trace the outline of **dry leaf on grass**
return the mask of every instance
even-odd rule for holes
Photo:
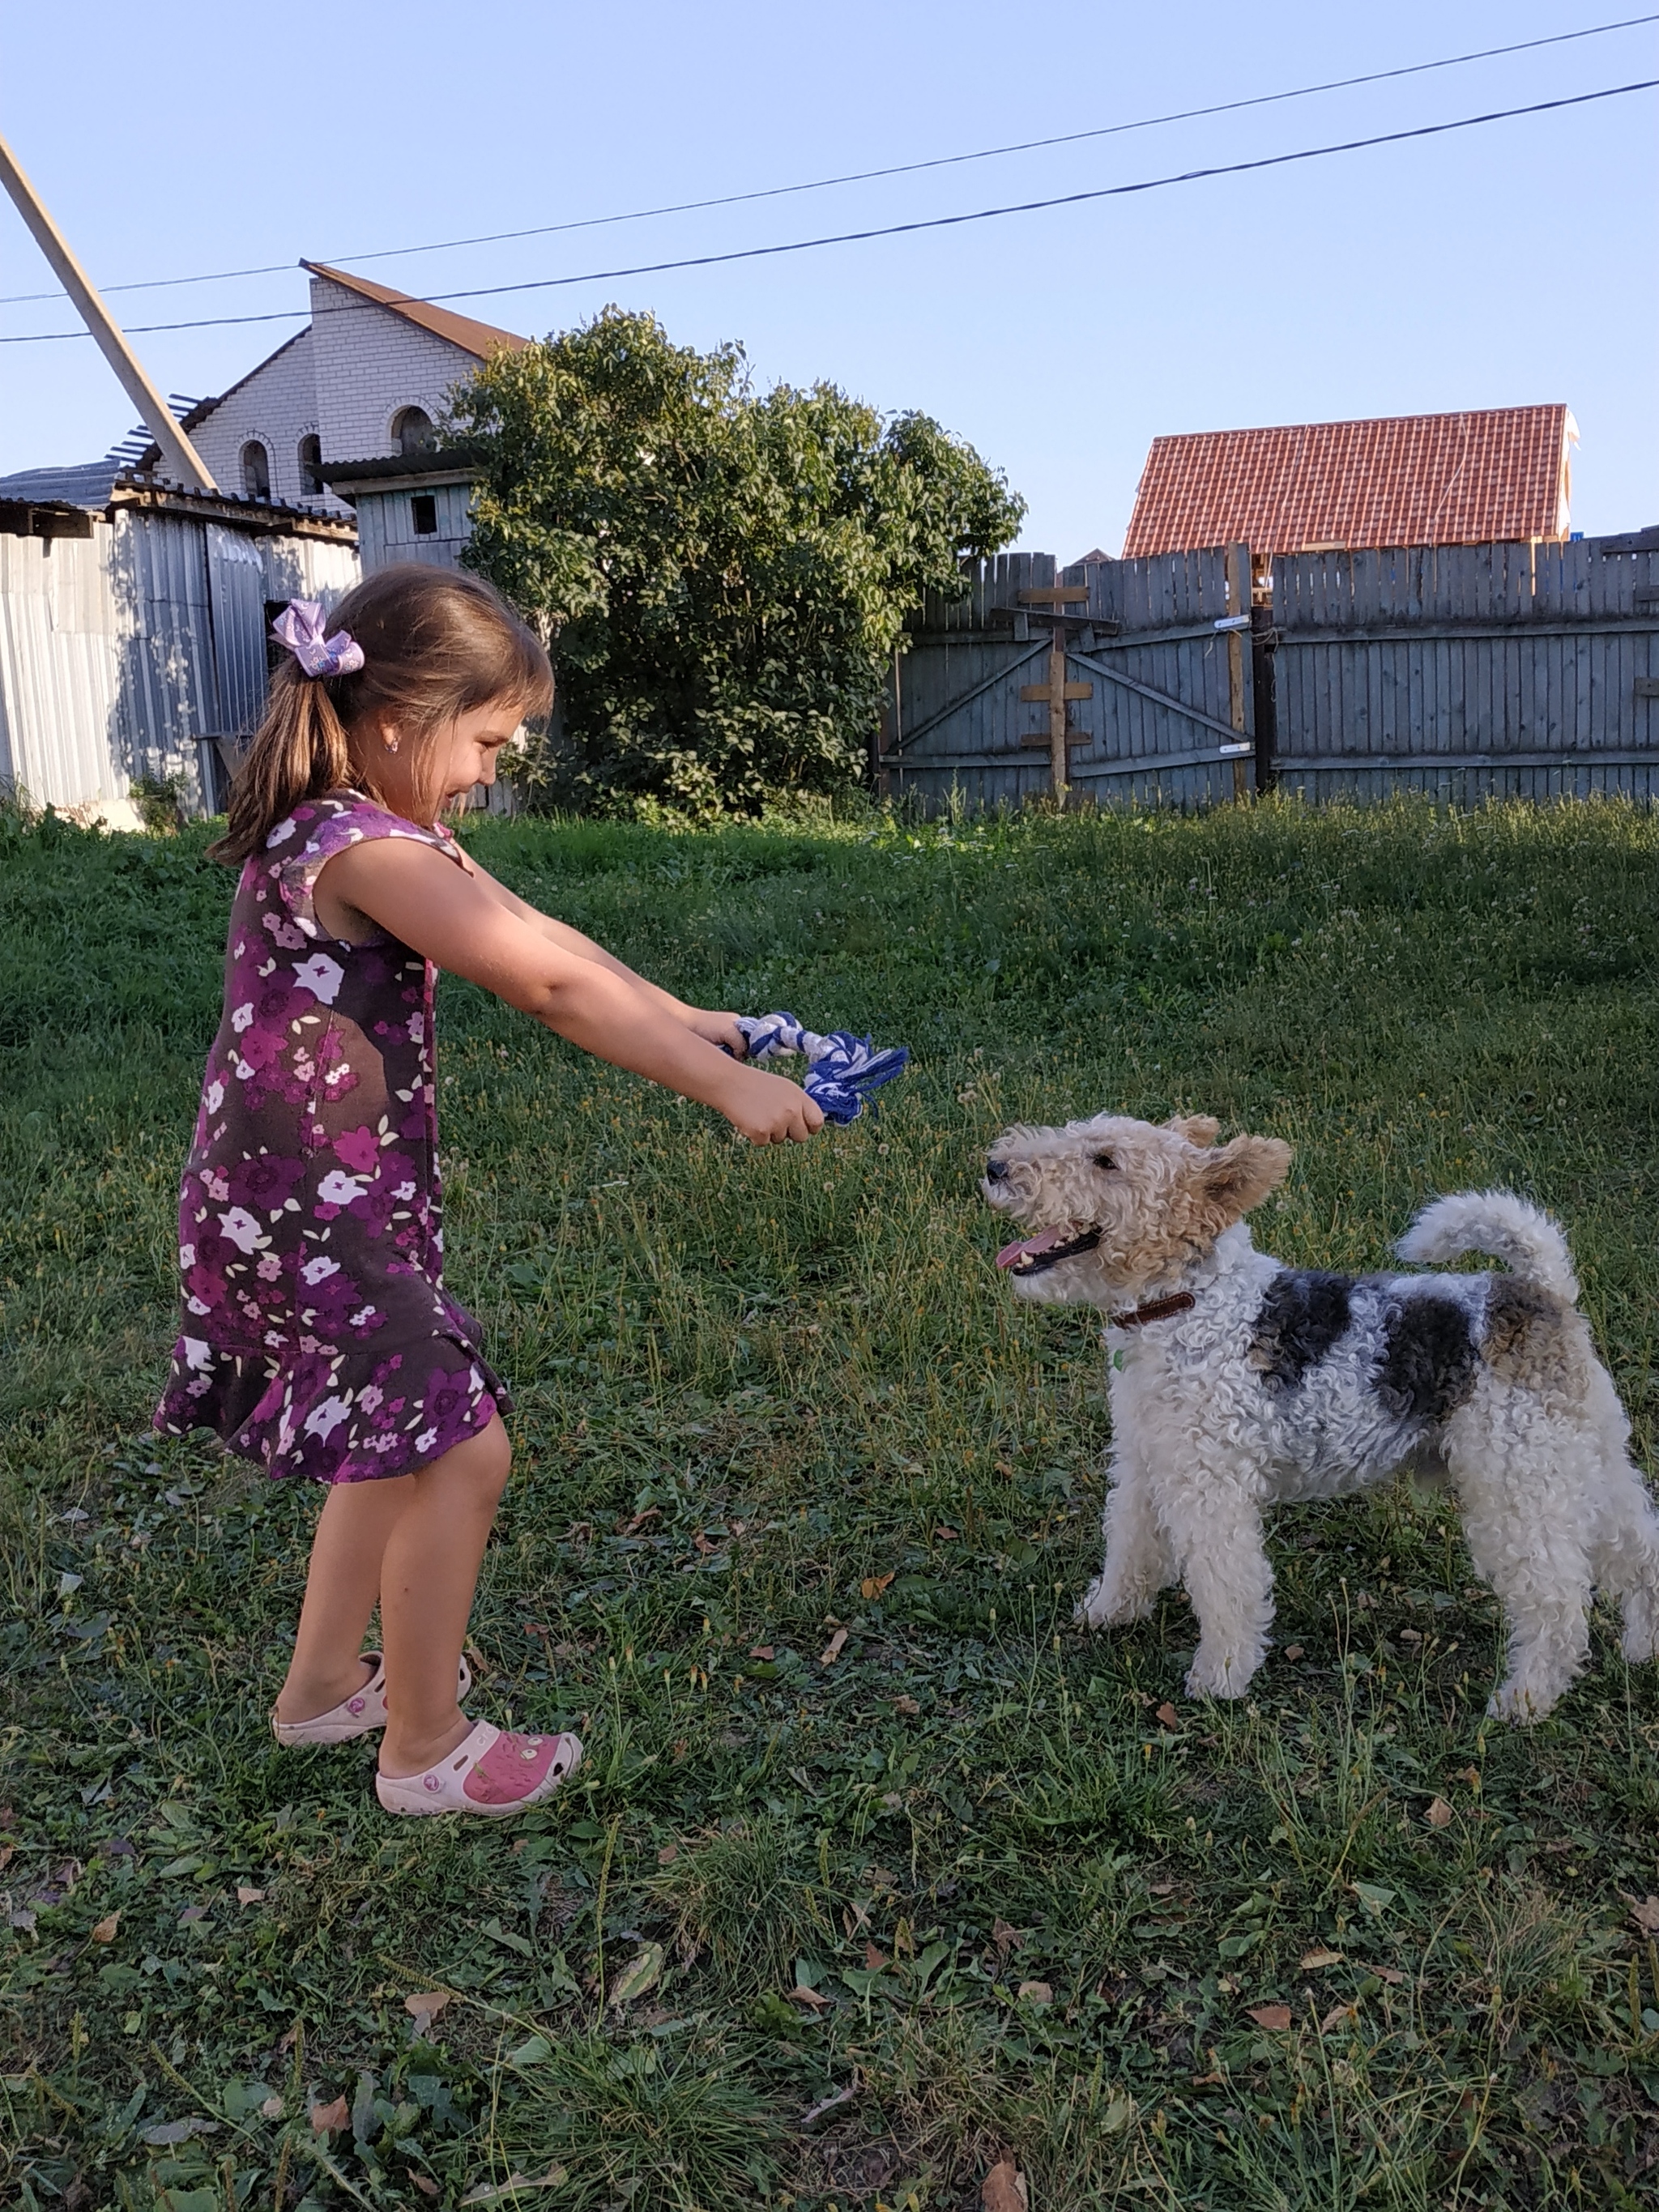
[[[404,2008],[414,2019],[416,2033],[423,2037],[431,2024],[452,2002],[453,1992],[440,1990],[418,1993],[404,1997]]]
[[[960,1531],[955,1528],[944,1524],[939,1524],[935,1528],[934,1534],[937,1539],[945,1541],[959,1540]]]
[[[657,1863],[661,1866],[667,1866],[676,1863],[679,1855],[679,1848],[677,1844],[668,1843],[660,1847],[657,1853]]]
[[[818,1991],[798,1984],[787,1993],[789,2000],[801,2004],[816,2013],[833,2009],[833,2001]]]
[[[1397,1970],[1376,1965],[1369,1970],[1384,1982],[1391,1985],[1400,1985],[1404,1984],[1407,1978],[1404,1973]]]
[[[416,2189],[427,2197],[435,2197],[441,2194],[440,2185],[429,2177],[420,2173],[410,2172],[408,2177]]]
[[[649,1522],[662,1518],[661,1509],[651,1505],[635,1514],[621,1532],[626,1536],[635,1536]]]
[[[1343,1954],[1329,1949],[1317,1948],[1302,1955],[1299,1963],[1303,1971],[1316,1972],[1343,1962]]]
[[[884,1575],[866,1577],[860,1583],[860,1597],[866,1601],[878,1598],[889,1588],[895,1579],[895,1572],[890,1571]]]
[[[749,1655],[751,1658],[768,1663],[775,1658],[775,1647],[769,1644],[763,1644],[751,1648]]]
[[[1351,2021],[1357,2017],[1358,2006],[1351,2003],[1334,2006],[1320,2024],[1320,2033],[1322,2036],[1328,2034],[1336,2027],[1346,2021]]]
[[[1640,1901],[1620,1892],[1631,1906],[1631,1917],[1639,1929],[1650,1936],[1659,1932],[1659,1897],[1650,1895]]]
[[[1304,1647],[1298,1644],[1286,1647],[1283,1655],[1287,1662],[1295,1662],[1300,1661],[1304,1656]]]
[[[848,1640],[848,1632],[846,1628],[840,1628],[836,1631],[828,1645],[820,1656],[820,1663],[826,1666],[834,1662],[840,1655]]]
[[[1443,1829],[1449,1826],[1454,1818],[1453,1808],[1444,1799],[1437,1795],[1426,1808],[1425,1818],[1429,1825],[1437,1829]]]
[[[265,1900],[266,1893],[264,1888],[246,1885],[239,1885],[236,1891],[237,1901],[244,1905],[262,1902]]]
[[[887,1958],[873,1942],[866,1940],[866,1970],[872,1972],[882,1971],[889,1962]]]
[[[611,2008],[619,2012],[644,1995],[659,1981],[665,1962],[663,1945],[655,1942],[645,1943],[632,1960],[629,1961],[614,1977],[607,2001]]]
[[[1481,1787],[1481,1776],[1479,1769],[1471,1765],[1455,1774],[1452,1778],[1467,1783],[1471,1789],[1478,1793]]]
[[[481,2204],[515,2197],[519,2191],[532,2189],[558,2188],[568,2177],[566,2169],[556,2164],[543,2176],[534,2178],[514,2172],[501,2184],[484,2182],[476,2185],[459,2200],[464,2204]]]
[[[1047,2006],[1053,2002],[1052,1986],[1045,1981],[1032,1979],[1021,1982],[1018,1986],[1017,1994],[1018,1998],[1040,2007]]]
[[[1020,1947],[1024,1939],[1015,1929],[1000,1917],[994,1919],[992,1935],[1000,1965],[1006,1959],[1009,1952]]]
[[[309,2121],[312,2130],[319,2135],[343,2130],[348,2124],[349,2114],[349,2100],[343,2095],[328,2105],[314,2105],[310,2108]]]
[[[88,1930],[88,1941],[100,1944],[108,1944],[114,1940],[118,1929],[120,1914],[118,1911],[101,1918]]]
[[[1270,2032],[1283,2032],[1290,2029],[1292,2016],[1291,2008],[1282,2002],[1249,2008],[1249,2016],[1265,2030]]]
[[[911,1717],[921,1716],[921,1709],[920,1703],[913,1697],[904,1692],[892,1698],[893,1711],[902,1716]]]
[[[848,2104],[857,2097],[861,2083],[861,2076],[855,2072],[851,2081],[841,2090],[833,2092],[811,2107],[802,2116],[799,2124],[803,2129],[809,2127],[830,2112]]]
[[[981,2186],[981,2212],[1030,2212],[1030,2197],[1026,2179],[1018,2169],[1012,2154],[1005,2153],[986,2176]]]
[[[1170,1730],[1178,1730],[1182,1725],[1180,1715],[1172,1704],[1166,1701],[1157,1708],[1156,1717],[1162,1726]]]

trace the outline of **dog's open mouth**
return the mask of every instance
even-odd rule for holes
[[[1009,1243],[995,1255],[996,1267],[1023,1278],[1042,1272],[1063,1261],[1097,1249],[1103,1232],[1098,1226],[1074,1231],[1070,1223],[1059,1224],[1034,1237]]]

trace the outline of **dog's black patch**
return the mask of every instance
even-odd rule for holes
[[[1255,1317],[1249,1352],[1250,1364],[1261,1371],[1265,1386],[1275,1391],[1296,1387],[1308,1369],[1322,1361],[1350,1327],[1352,1279],[1337,1274],[1311,1271],[1289,1271],[1278,1277],[1269,1287]]]
[[[1443,1421],[1473,1393],[1479,1365],[1479,1355],[1466,1311],[1456,1300],[1429,1292],[1389,1298],[1383,1313],[1383,1347],[1374,1375],[1374,1388],[1383,1407],[1397,1415],[1432,1424]]]

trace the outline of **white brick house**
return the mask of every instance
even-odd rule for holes
[[[233,493],[345,515],[356,509],[364,568],[403,558],[452,565],[470,533],[467,469],[434,450],[434,428],[447,416],[450,392],[495,351],[523,348],[523,337],[325,265],[308,263],[313,321],[223,394],[199,403],[184,416],[184,425],[220,486]],[[151,453],[140,466],[154,467],[160,457]]]

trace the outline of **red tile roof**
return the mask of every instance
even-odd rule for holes
[[[301,265],[312,274],[331,281],[396,313],[407,320],[483,360],[499,349],[514,351],[525,349],[530,342],[520,336],[432,304],[333,267],[301,259]]]
[[[1310,549],[1443,544],[1563,537],[1568,527],[1568,450],[1577,430],[1565,405],[1548,404],[1158,437],[1150,449],[1124,545],[1123,558],[1243,541],[1262,555]]]

